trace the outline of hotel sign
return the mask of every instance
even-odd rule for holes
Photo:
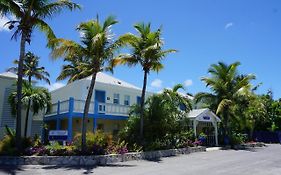
[[[48,139],[51,141],[66,141],[68,137],[68,131],[66,130],[50,130],[49,133]]]
[[[208,116],[203,116],[203,120],[210,120],[212,118]]]

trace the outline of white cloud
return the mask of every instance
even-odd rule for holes
[[[191,86],[193,83],[194,82],[190,79],[184,81],[184,86],[187,87]]]
[[[8,22],[9,22],[9,19],[7,17],[3,16],[0,15],[0,31],[9,31],[8,25],[4,25]]]
[[[45,84],[47,85],[42,85],[50,91],[52,91],[62,87],[66,85],[64,83],[60,83],[56,82],[57,83],[52,83],[51,85]]]
[[[162,86],[162,82],[163,84],[162,80],[158,79],[156,79],[151,82],[151,87],[156,88],[161,88]]]
[[[230,22],[226,24],[225,27],[226,30],[229,28],[234,26],[234,23],[232,22]]]

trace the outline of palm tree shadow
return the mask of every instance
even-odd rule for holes
[[[86,166],[71,166],[55,165],[49,165],[42,167],[42,169],[49,170],[59,169],[63,169],[67,171],[76,170],[84,170],[83,174],[89,174],[93,173],[93,170],[99,167],[135,167],[136,165],[117,164],[105,164],[107,165],[102,165]]]
[[[18,171],[24,171],[20,165],[5,165],[7,166],[3,165],[0,165],[0,174],[5,173],[3,174],[7,174],[16,175]]]

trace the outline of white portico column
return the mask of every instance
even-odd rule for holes
[[[212,123],[215,129],[215,138],[216,146],[218,146],[218,134],[217,123],[218,122],[214,121]]]

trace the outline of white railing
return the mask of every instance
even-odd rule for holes
[[[58,112],[63,113],[70,111],[69,110],[69,100],[64,101],[60,102],[60,111]]]
[[[111,114],[115,115],[113,114],[117,115],[115,114],[127,115],[129,114],[130,106],[122,105],[107,103],[105,105],[105,113],[107,114]]]
[[[130,106],[116,104],[106,103],[98,103],[97,106],[97,113],[101,114],[120,115],[127,115],[129,114]],[[66,101],[60,101],[62,102],[52,104],[52,106],[50,112],[48,112],[47,116],[49,115],[53,115],[53,114],[69,112],[70,102],[72,101],[68,100],[64,100]],[[77,99],[73,100],[73,112],[83,113],[84,111],[85,100],[75,100]],[[94,114],[95,112],[95,103],[91,101],[89,109],[89,114]],[[59,110],[59,111],[56,110],[60,109]],[[59,108],[58,106],[59,104]]]
[[[48,114],[56,114],[57,112],[58,106],[57,108],[58,103],[55,103],[51,105],[50,111],[48,111]]]
[[[73,111],[76,112],[84,113],[82,112],[84,112],[85,102],[84,100],[74,100],[74,107]],[[94,102],[91,102],[90,105],[89,109],[89,113],[94,113]]]

